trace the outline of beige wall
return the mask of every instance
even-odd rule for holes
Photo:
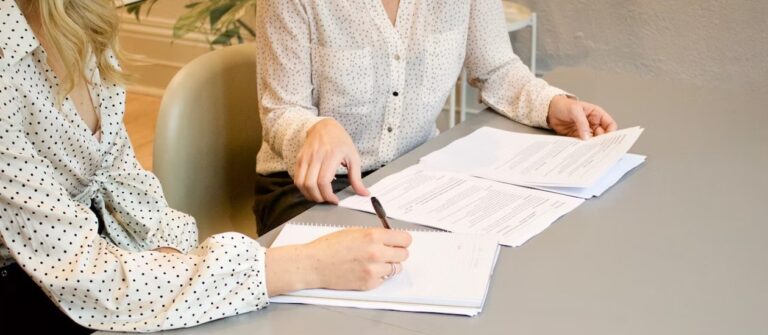
[[[768,67],[765,63],[768,53],[768,1],[756,0],[540,0],[518,0],[539,12],[539,70],[544,72],[559,66],[578,66],[616,72],[632,73],[648,77],[686,81],[706,85],[768,86]],[[204,37],[199,35],[188,37],[170,44],[171,27],[176,17],[182,13],[185,0],[164,0],[158,2],[149,18],[142,18],[142,24],[137,24],[130,16],[125,19],[121,36],[125,49],[146,56],[147,66],[129,66],[129,70],[141,76],[142,89],[159,94],[172,75],[187,61],[209,50]],[[516,50],[527,63],[529,40],[527,31],[512,34]],[[481,107],[476,104],[469,104],[476,109]],[[470,102],[477,100],[472,93]]]
[[[124,64],[124,68],[135,77],[128,89],[133,92],[160,96],[167,84],[176,72],[185,64],[196,57],[210,50],[205,37],[199,34],[192,34],[182,39],[172,41],[172,28],[176,18],[184,12],[183,6],[188,2],[183,0],[164,0],[158,2],[152,9],[150,16],[146,17],[142,14],[140,22],[136,21],[134,17],[122,12],[120,40],[123,48],[131,54],[128,64]]]

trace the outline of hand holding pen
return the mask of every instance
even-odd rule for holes
[[[376,214],[380,220],[384,228],[391,229],[391,227],[387,219],[386,214],[383,207],[379,201],[376,197],[371,197],[372,205]],[[402,265],[399,263],[389,263],[391,267],[391,270],[389,274],[382,277],[383,281],[389,279],[397,275],[402,269]]]
[[[376,214],[380,220],[385,229],[391,229],[391,227],[388,222],[386,216],[386,212],[385,212],[383,207],[376,197],[371,197],[371,199],[372,205]]]

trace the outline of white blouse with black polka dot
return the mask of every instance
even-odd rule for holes
[[[265,251],[256,241],[236,233],[216,235],[198,245],[194,218],[168,207],[158,181],[153,174],[142,169],[136,159],[122,121],[124,110],[124,89],[118,85],[101,81],[93,57],[88,70],[95,79],[90,85],[101,119],[101,141],[96,139],[77,113],[70,99],[57,106],[55,96],[58,80],[46,63],[46,54],[13,0],[0,0],[0,205],[0,266],[17,263],[69,317],[87,328],[123,331],[148,331],[185,327],[262,308],[268,305],[264,271]],[[168,254],[152,251],[160,246],[179,249],[184,254]],[[102,217],[104,229],[100,236],[98,215]]]
[[[518,122],[537,127],[547,127],[546,117],[551,98],[564,92],[535,77],[513,52],[506,29],[501,0],[400,0],[395,26],[391,23],[380,0],[332,1],[302,0],[261,0],[257,9],[258,23],[256,30],[258,85],[264,142],[257,158],[257,172],[264,174],[281,171],[293,172],[297,156],[309,128],[322,118],[329,117],[339,122],[350,135],[360,154],[364,171],[376,169],[420,145],[437,134],[436,120],[462,69],[467,68],[470,84],[479,88],[481,100],[496,111]],[[337,173],[347,173],[341,167]]]

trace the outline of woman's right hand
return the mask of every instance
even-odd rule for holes
[[[326,202],[337,204],[339,200],[333,191],[331,183],[335,176],[337,169],[341,166],[346,167],[351,187],[359,195],[366,196],[370,194],[362,182],[361,173],[361,164],[359,154],[351,138],[343,127],[336,121],[332,119],[323,119],[311,127],[307,132],[305,141],[297,156],[294,177],[294,183],[307,200],[319,203]]]
[[[402,262],[408,258],[408,247],[412,240],[408,232],[376,228],[349,228],[325,236],[306,244],[272,248],[267,251],[267,288],[270,296],[277,295],[301,289],[314,288],[323,288],[345,290],[369,290],[381,285],[392,272],[392,264],[400,271]]]

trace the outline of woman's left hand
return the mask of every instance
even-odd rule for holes
[[[565,96],[556,96],[551,101],[549,107],[547,121],[549,125],[557,134],[580,138],[584,140],[613,131],[617,130],[617,124],[609,114],[599,106],[569,98]]]

